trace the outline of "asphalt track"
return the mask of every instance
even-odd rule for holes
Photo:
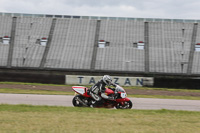
[[[0,104],[20,104],[39,105],[58,106],[73,106],[72,104],[72,100],[73,96],[59,95],[44,95],[24,94],[10,94],[0,93]],[[133,108],[131,109],[140,109],[151,110],[162,109],[177,110],[196,111],[200,111],[200,100],[188,100],[168,99],[162,99],[142,98],[129,98],[131,99],[133,103]]]

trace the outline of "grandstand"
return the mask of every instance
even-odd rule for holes
[[[200,53],[198,47],[200,43],[200,29],[199,24],[200,20],[166,19],[134,18],[109,17],[87,16],[53,15],[31,14],[5,13],[0,13],[0,67],[4,70],[26,70],[53,71],[72,72],[101,73],[135,75],[163,75],[196,76],[200,76],[200,60],[199,62]],[[106,43],[103,47],[98,46],[101,41]]]

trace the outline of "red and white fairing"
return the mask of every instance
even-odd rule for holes
[[[86,97],[90,97],[91,96],[87,94],[87,92],[88,88],[83,86],[72,86],[72,89],[77,93]]]
[[[118,109],[128,109],[132,108],[132,103],[128,97],[127,99],[127,95],[125,91],[121,86],[117,85],[115,89],[115,93],[112,89],[106,88],[105,93],[109,96],[116,96],[114,100],[111,100],[105,99],[104,105],[100,107],[107,107],[111,108],[116,107]],[[83,86],[72,86],[72,88],[78,95],[75,96],[72,101],[73,105],[78,107],[85,106],[90,106],[89,102],[93,101],[93,99],[88,93],[88,88]]]

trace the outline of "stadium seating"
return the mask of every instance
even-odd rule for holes
[[[96,64],[96,69],[105,70],[109,70],[128,71],[144,71],[144,52],[143,50],[139,50],[133,47],[133,43],[136,43],[140,41],[144,41],[144,22],[125,21],[121,20],[117,21],[113,20],[102,20],[101,23],[100,31],[99,36],[99,40],[104,40],[108,42],[109,42],[109,47],[103,48],[99,48],[97,53]]]
[[[192,32],[193,28],[193,24],[191,23],[181,23],[173,22],[175,23],[167,22],[151,22],[149,28],[150,34],[149,38],[150,42],[150,71],[153,72],[175,73],[186,73],[187,69],[188,59],[189,61],[189,56],[191,41]]]
[[[14,40],[11,67],[32,68],[44,68],[63,69],[90,70],[93,65],[93,70],[129,72],[173,73],[186,74],[190,72],[189,66],[191,69],[191,74],[199,74],[200,70],[199,67],[200,63],[199,59],[200,53],[193,50],[192,41],[196,43],[200,43],[200,26],[197,27],[197,34],[194,38],[194,22],[178,20],[142,19],[110,19],[106,17],[80,17],[82,16],[74,17],[69,16],[65,17],[60,16],[58,17],[51,15],[26,16],[20,15],[16,17],[16,27],[13,27],[13,16],[1,15],[0,20],[0,67],[8,67],[8,60],[10,45],[3,42],[3,37],[11,37],[11,31],[15,33],[13,40]],[[100,40],[104,40],[106,44],[104,48],[98,47],[96,43]],[[46,39],[46,43],[44,46],[41,42],[42,39]],[[55,27],[51,28],[55,19]],[[97,24],[99,23],[100,29],[98,30]],[[142,43],[140,48],[138,43]],[[96,54],[92,53],[97,50]],[[93,55],[95,60],[93,63]],[[40,65],[43,61],[44,65]]]
[[[18,17],[17,19],[16,30],[14,46],[13,57],[12,66],[17,67],[39,67],[45,48],[46,47],[42,46],[38,43],[37,42],[38,39],[40,39],[44,37],[48,38],[49,33],[51,25],[52,19],[53,18],[40,18],[34,17],[36,18],[28,17]]]
[[[12,19],[12,17],[2,16],[0,16],[0,35],[1,39],[0,44],[0,66],[7,66],[8,54],[9,49],[9,45],[5,44],[3,44],[3,40],[2,40],[4,36],[6,36],[10,37],[11,35]]]
[[[95,33],[96,25],[96,21],[94,20],[89,20],[69,19],[57,19],[56,25],[54,33],[52,40],[52,42],[49,53],[48,54],[47,61],[45,65],[45,67],[54,68],[59,68],[78,69],[90,69],[90,65],[92,57],[92,52],[94,44]]]
[[[192,68],[192,73],[195,74],[200,74],[200,68],[199,70],[200,66],[200,59],[199,61],[200,57],[200,52],[194,52],[194,58]],[[197,31],[196,43],[200,43],[200,26],[198,26]]]

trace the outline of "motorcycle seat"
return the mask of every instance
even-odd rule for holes
[[[87,93],[89,96],[90,94],[90,90],[88,88]]]

